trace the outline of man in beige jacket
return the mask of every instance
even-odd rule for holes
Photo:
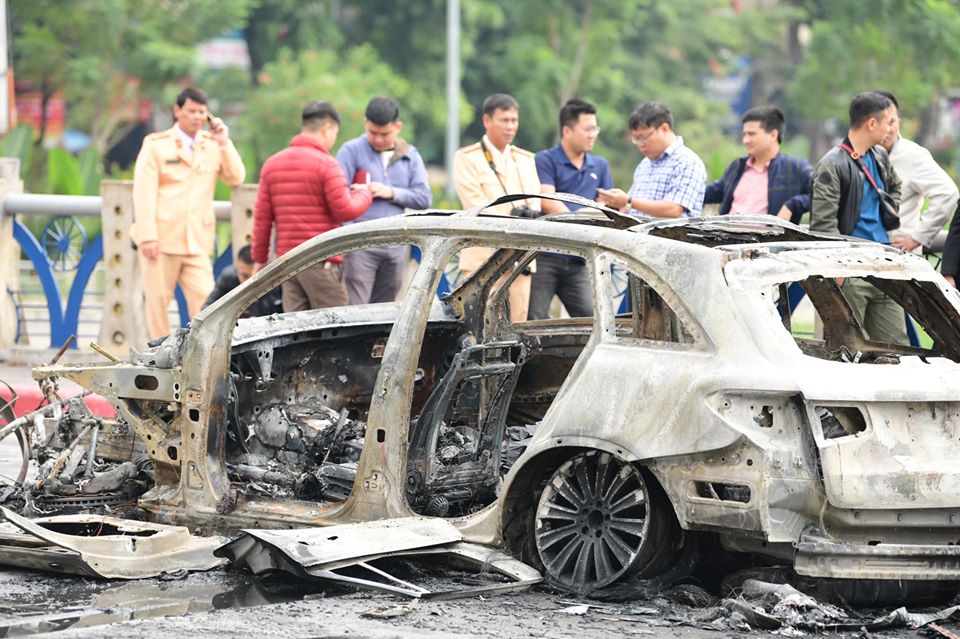
[[[540,183],[533,153],[512,145],[519,123],[519,105],[511,95],[495,93],[484,100],[482,121],[486,132],[480,142],[459,149],[454,156],[452,179],[463,209],[468,209],[505,195],[523,193],[540,194]],[[519,275],[511,286],[509,293],[510,315],[512,321],[526,321],[530,294],[530,275]],[[465,278],[483,264],[492,254],[492,250],[485,247],[469,247],[460,252],[459,266]],[[523,206],[532,211],[540,211],[540,199],[533,198],[484,210],[488,214],[510,215],[514,208]]]
[[[131,230],[131,238],[137,246],[145,293],[145,307],[148,330],[151,340],[170,333],[167,309],[178,282],[183,290],[191,319],[198,311],[214,287],[211,256],[215,239],[214,190],[218,177],[232,187],[244,181],[245,171],[241,158],[229,137],[229,131],[223,120],[209,115],[206,94],[198,89],[188,88],[180,92],[173,110],[175,121],[173,128],[146,136],[136,162],[134,177],[134,224]],[[202,129],[209,122],[209,132]]]
[[[891,244],[905,251],[920,253],[923,247],[930,247],[956,209],[960,192],[950,177],[936,161],[927,149],[912,141],[901,137],[900,132],[901,121],[899,103],[892,93],[885,91],[876,91],[894,103],[897,117],[892,129],[881,144],[888,152],[890,161],[901,180],[900,227],[889,233]],[[923,210],[925,201],[928,206]]]

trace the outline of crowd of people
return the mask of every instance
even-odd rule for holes
[[[772,106],[753,107],[742,116],[742,141],[746,154],[730,163],[719,180],[708,184],[704,163],[676,132],[671,108],[659,101],[644,102],[631,113],[627,122],[632,141],[642,155],[628,191],[614,185],[608,161],[592,152],[600,131],[595,106],[578,98],[570,100],[559,109],[559,144],[534,154],[513,144],[520,124],[520,104],[509,94],[491,94],[481,107],[484,136],[454,154],[452,179],[462,207],[468,209],[508,194],[571,193],[633,215],[669,218],[700,216],[705,204],[718,205],[719,215],[770,215],[797,223],[809,211],[811,232],[837,233],[917,252],[930,247],[958,205],[958,188],[925,148],[900,136],[900,109],[895,95],[885,91],[865,91],[851,98],[847,136],[814,165],[781,151],[785,129],[783,112]],[[301,132],[263,165],[256,200],[251,246],[241,251],[239,262],[215,287],[210,259],[214,239],[213,190],[218,177],[231,186],[243,182],[245,170],[224,122],[209,114],[205,93],[187,88],[176,99],[173,128],[147,136],[137,160],[134,181],[135,224],[131,232],[145,281],[147,322],[151,339],[170,331],[166,310],[178,281],[184,291],[190,316],[265,265],[273,249],[278,257],[305,241],[339,226],[430,207],[432,198],[424,163],[416,148],[401,136],[400,104],[390,97],[373,97],[365,110],[364,133],[344,143],[333,157],[341,118],[328,101],[309,102],[301,112]],[[403,246],[359,250],[318,263],[283,283],[279,294],[249,312],[255,314],[391,301],[399,294],[408,256]],[[547,318],[556,296],[571,317],[593,315],[592,294],[585,262],[576,256],[545,254],[538,257],[536,271],[518,277],[509,290],[512,320]],[[853,277],[840,284],[870,340],[906,343],[902,309],[870,284]],[[488,209],[487,213],[530,217],[576,208],[574,204],[533,197]],[[473,247],[461,251],[458,264],[465,275],[476,270],[493,250]],[[954,284],[960,256],[945,256],[943,274]]]

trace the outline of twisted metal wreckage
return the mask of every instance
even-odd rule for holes
[[[300,246],[145,352],[132,352],[129,361],[86,366],[50,365],[33,370],[51,402],[27,418],[9,419],[0,436],[16,435],[24,454],[24,468],[0,500],[32,513],[67,507],[106,506],[134,499],[152,523],[184,525],[203,534],[248,531],[217,553],[259,570],[332,575],[332,567],[431,548],[481,565],[492,548],[502,577],[523,588],[541,579],[579,595],[672,570],[696,533],[706,533],[725,550],[792,567],[801,576],[848,581],[960,581],[960,297],[922,258],[876,244],[813,234],[771,217],[659,221],[631,218],[568,195],[557,198],[595,209],[530,219],[435,212],[387,219],[332,231]],[[243,309],[291,276],[329,257],[360,249],[393,245],[416,245],[422,256],[402,301],[238,320]],[[543,251],[584,259],[594,291],[595,316],[511,323],[507,290]],[[837,284],[838,278],[862,278],[900,305],[933,342],[929,347],[878,343],[867,338]],[[492,258],[441,300],[434,295],[446,267],[466,247],[493,247]],[[55,385],[57,379],[69,379],[109,400],[116,417],[93,416],[81,398],[60,400]],[[348,538],[369,540],[330,560],[328,526],[343,527]],[[804,294],[822,325],[822,336],[806,332],[793,302]],[[9,531],[0,535],[0,561],[14,563]],[[386,589],[416,594],[417,589],[378,575]],[[386,542],[399,528],[409,533],[399,545]],[[39,467],[27,482],[28,459]]]

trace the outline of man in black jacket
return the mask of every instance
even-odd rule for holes
[[[889,161],[887,151],[880,145],[885,136],[892,134],[898,116],[895,105],[885,96],[872,91],[856,94],[849,106],[850,129],[843,142],[826,153],[814,171],[810,230],[816,232],[839,233],[886,244],[891,244],[887,231],[899,227],[898,213],[901,191],[901,182]],[[907,344],[904,310],[868,281],[858,278],[848,278],[842,285],[844,294],[869,339],[887,343]]]
[[[771,106],[762,106],[749,109],[742,118],[742,141],[748,155],[734,160],[728,167],[720,179],[706,187],[704,204],[721,204],[719,214],[771,214],[798,224],[803,214],[810,209],[812,167],[807,161],[781,152],[785,121],[781,110]]]
[[[236,263],[224,268],[217,279],[215,287],[201,308],[205,308],[243,283],[253,275],[254,262],[252,258],[250,245],[245,245],[239,249]],[[243,312],[242,317],[259,317],[283,312],[281,298],[280,288],[277,287],[254,302]]]

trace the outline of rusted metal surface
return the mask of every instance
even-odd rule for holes
[[[206,530],[336,525],[430,514],[444,516],[469,541],[533,554],[554,584],[577,575],[600,587],[604,575],[632,575],[651,545],[674,551],[682,542],[681,529],[715,532],[725,547],[792,563],[799,547],[805,574],[828,577],[841,548],[854,550],[847,577],[903,578],[917,573],[913,558],[932,547],[942,560],[929,578],[960,579],[954,551],[960,528],[960,297],[922,259],[880,245],[815,234],[770,217],[665,221],[639,220],[603,210],[526,220],[483,215],[478,210],[456,215],[426,214],[387,219],[339,229],[304,243],[195,317],[190,328],[126,362],[84,367],[50,366],[35,370],[36,378],[66,377],[109,399],[152,462],[157,482],[138,502],[157,521],[186,523]],[[601,571],[580,540],[569,548],[571,564],[534,543],[537,526],[549,533],[565,525],[546,511],[576,499],[548,499],[541,514],[535,508],[550,481],[563,483],[565,463],[585,467],[600,454],[616,472],[642,471],[643,498],[622,565]],[[418,245],[423,257],[401,302],[238,320],[243,309],[282,281],[326,258],[366,247]],[[542,251],[578,256],[588,263],[595,294],[594,318],[510,323],[507,287]],[[936,342],[930,349],[868,341],[834,279],[861,277],[905,308]],[[441,302],[435,299],[441,272],[466,245],[501,249]],[[793,335],[784,294],[791,282],[805,290],[824,323],[824,339]],[[512,427],[536,433],[512,467],[499,463],[505,433]],[[606,517],[598,499],[584,501],[586,522]],[[607,548],[617,545],[609,525],[594,527]],[[809,545],[809,534],[822,535],[833,546]],[[629,311],[619,314],[622,290],[629,290]],[[882,570],[866,559],[871,552],[885,556]],[[648,567],[671,560],[669,551]],[[615,284],[610,273],[630,274]]]

